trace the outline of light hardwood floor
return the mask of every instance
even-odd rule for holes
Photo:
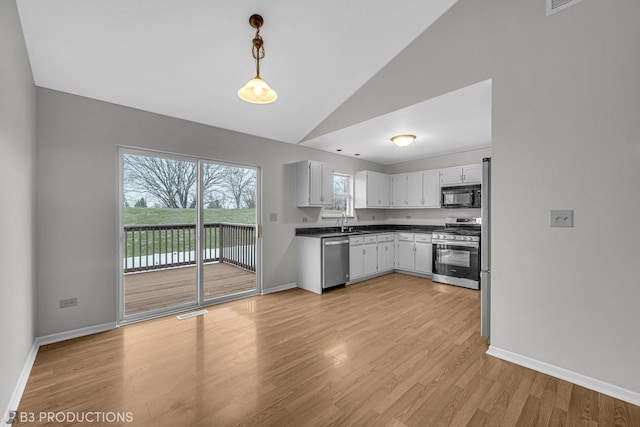
[[[42,411],[130,411],[136,426],[447,426],[640,426],[640,408],[586,389],[486,355],[487,341],[479,336],[479,293],[400,274],[392,274],[319,295],[298,289],[211,306],[207,315],[180,321],[171,316],[40,348],[19,411],[38,413]]]

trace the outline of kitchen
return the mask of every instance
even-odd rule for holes
[[[367,208],[370,203],[392,209],[419,208],[441,209],[449,213],[464,209],[481,212],[481,217],[446,217],[443,224],[427,225],[417,223],[400,225],[391,223],[362,226],[347,226],[346,212],[342,212],[338,227],[297,228],[296,233],[298,260],[298,287],[319,294],[339,286],[347,285],[394,272],[398,272],[428,278],[436,282],[460,286],[475,290],[481,290],[480,278],[482,268],[481,331],[483,336],[489,336],[489,297],[490,293],[489,270],[489,220],[482,226],[482,218],[490,219],[490,158],[485,158],[478,164],[390,175],[366,171],[355,172],[354,207]],[[314,186],[322,187],[322,172],[331,173],[331,167],[306,161],[296,163],[296,201],[299,207],[309,207]],[[329,197],[318,197],[317,202],[331,208],[334,201]],[[481,227],[484,239],[482,253],[480,249]]]

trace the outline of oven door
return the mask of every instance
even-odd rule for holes
[[[479,290],[480,268],[479,270],[480,254],[478,242],[451,242],[439,240],[433,240],[433,280],[439,282],[457,285]]]

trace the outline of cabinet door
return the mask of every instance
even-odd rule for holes
[[[322,205],[323,189],[323,171],[324,165],[318,162],[310,162],[309,167],[309,203],[312,205]]]
[[[407,174],[398,174],[390,176],[391,184],[391,207],[405,207],[407,203]]]
[[[440,181],[441,185],[457,185],[462,184],[462,176],[463,174],[462,167],[454,167],[452,168],[440,169]]]
[[[350,282],[364,275],[363,268],[363,245],[356,245],[354,246],[350,246]]]
[[[334,185],[333,178],[334,170],[329,166],[323,164],[322,175],[322,204],[330,206],[334,204]]]
[[[379,202],[378,206],[383,207],[390,207],[390,184],[389,175],[385,174],[379,173],[376,181],[376,185],[379,189],[378,198],[379,196]]]
[[[432,274],[432,244],[429,242],[416,242],[415,245],[416,250],[415,253],[415,270],[421,273],[425,273]]]
[[[393,242],[385,242],[381,243],[378,243],[377,254],[378,252],[378,272],[383,272],[392,270],[394,266],[394,259],[395,261],[394,252],[394,246],[395,246]]]
[[[438,170],[423,171],[423,206],[430,208],[439,208],[441,205],[441,198],[440,175]]]
[[[476,165],[472,165],[463,167],[463,180],[465,184],[480,184],[482,179],[482,167],[480,163]]]
[[[367,197],[366,199],[367,203],[367,207],[373,207],[378,206],[379,199],[378,194],[378,189],[376,185],[376,174],[373,172],[367,172],[366,187],[366,191]]]
[[[407,203],[407,207],[421,207],[423,204],[423,172],[416,172],[407,174],[407,197],[406,195]]]
[[[370,244],[365,244],[363,252],[363,271],[365,275],[373,274],[377,272],[377,245],[374,243]]]
[[[414,242],[399,241],[397,247],[397,251],[396,264],[399,269],[411,270],[415,270],[415,261]]]

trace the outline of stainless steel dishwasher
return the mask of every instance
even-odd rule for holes
[[[343,284],[349,281],[349,239],[345,237],[339,236],[337,237],[327,237],[322,239],[322,288],[324,289]]]

